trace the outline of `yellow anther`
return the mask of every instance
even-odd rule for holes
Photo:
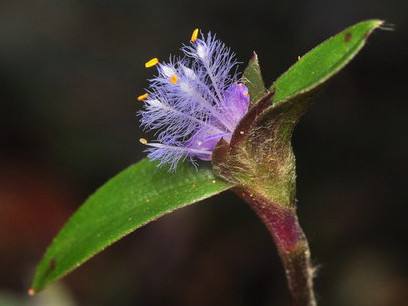
[[[147,140],[145,138],[141,138],[140,137],[139,142],[145,145],[147,144]]]
[[[193,43],[197,40],[199,32],[199,30],[197,27],[192,33],[190,41]]]
[[[145,63],[145,68],[150,68],[158,64],[159,62],[158,58],[152,58],[152,59]]]
[[[178,80],[177,74],[176,76],[175,74],[173,75],[169,78],[169,80],[172,84],[176,84]]]
[[[145,94],[139,95],[137,98],[137,100],[142,102],[142,101],[146,100],[149,96],[146,92]]]

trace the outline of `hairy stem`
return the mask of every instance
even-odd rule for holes
[[[298,221],[295,209],[283,207],[259,195],[248,190],[239,189],[235,192],[246,201],[247,201],[266,226],[272,236],[277,248],[283,264],[288,284],[292,299],[292,306],[315,306],[317,305],[313,288],[313,269],[310,258],[310,251],[307,239]]]

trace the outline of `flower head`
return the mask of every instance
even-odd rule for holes
[[[146,93],[137,98],[144,103],[144,108],[139,113],[142,127],[148,131],[153,131],[157,139],[153,142],[148,142],[142,137],[141,142],[149,147],[147,150],[149,159],[158,160],[160,165],[168,163],[173,171],[180,160],[188,158],[194,163],[195,159],[211,160],[213,151],[216,145],[221,138],[229,142],[233,132],[241,118],[247,113],[249,105],[248,88],[240,82],[236,70],[237,62],[234,55],[216,36],[209,33],[198,38],[199,30],[195,29],[189,45],[185,45],[180,49],[185,55],[181,58],[171,57],[167,63],[161,63],[155,58],[145,63],[146,67],[156,66],[158,74],[150,80],[150,86]]]

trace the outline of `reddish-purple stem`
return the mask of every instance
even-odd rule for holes
[[[278,251],[283,263],[288,284],[292,299],[292,306],[317,306],[313,288],[313,269],[311,265],[309,245],[300,225],[294,208],[287,208],[272,202],[255,193],[240,189],[236,190],[237,194],[250,204],[251,207],[256,213],[266,226],[273,238],[277,246]]]

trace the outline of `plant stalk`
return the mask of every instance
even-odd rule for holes
[[[266,226],[270,233],[276,245],[283,264],[288,285],[292,300],[292,306],[315,306],[317,305],[313,287],[313,278],[314,270],[311,264],[309,244],[303,231],[299,223],[295,208],[291,208],[283,207],[257,194],[246,189],[236,189],[236,193],[247,202]]]

